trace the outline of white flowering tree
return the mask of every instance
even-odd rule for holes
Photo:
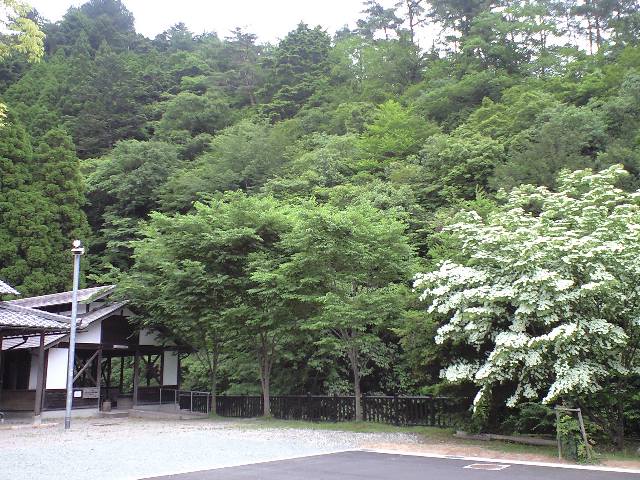
[[[457,261],[443,260],[433,272],[418,275],[414,285],[428,305],[428,312],[442,320],[434,341],[441,344],[472,346],[476,354],[457,359],[441,372],[448,381],[473,381],[479,388],[474,405],[488,398],[495,387],[514,386],[506,405],[513,406],[522,401],[541,400],[549,405],[568,400],[578,404],[622,446],[624,410],[630,383],[637,380],[640,370],[640,192],[628,193],[615,186],[626,173],[619,165],[597,173],[587,170],[561,173],[557,193],[542,187],[522,186],[503,196],[506,204],[484,219],[472,211],[461,211],[446,231],[460,244],[460,251],[454,252]],[[602,397],[608,405],[603,408]]]

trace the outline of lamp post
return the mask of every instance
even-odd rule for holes
[[[71,320],[71,328],[69,342],[68,355],[66,405],[64,427],[66,431],[70,428],[71,416],[71,411],[73,399],[73,380],[75,368],[75,349],[76,335],[77,301],[80,267],[80,261],[81,257],[84,253],[84,248],[80,240],[73,240],[72,254],[74,258],[73,277],[72,305]]]

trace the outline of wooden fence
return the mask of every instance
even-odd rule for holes
[[[469,413],[470,400],[461,398],[420,396],[362,396],[363,418],[366,421],[399,425],[446,427],[454,426]],[[296,396],[271,396],[271,413],[274,418],[289,420],[301,420],[319,422],[330,422],[353,421],[355,417],[355,396],[325,396],[300,395]],[[249,418],[262,415],[263,403],[261,396],[229,396],[223,395],[217,397],[216,412],[219,416]]]

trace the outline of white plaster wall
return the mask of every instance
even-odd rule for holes
[[[151,330],[145,328],[140,330],[139,339],[139,345],[144,345],[161,346],[162,344],[159,337],[158,333]]]
[[[30,390],[35,390],[37,386],[38,359],[39,355],[35,352],[32,352],[31,355],[30,368],[28,388]]]
[[[102,320],[92,323],[86,331],[77,333],[76,340],[77,343],[84,343],[97,344],[101,343],[101,328]]]
[[[46,389],[66,389],[68,354],[68,348],[52,348],[49,349],[47,370]]]
[[[165,351],[164,354],[163,375],[162,380],[162,385],[177,385],[178,381],[178,356],[177,352],[171,351]]]

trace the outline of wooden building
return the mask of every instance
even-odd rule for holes
[[[128,321],[131,314],[124,302],[110,299],[116,286],[104,286],[78,290],[78,323],[73,391],[73,409],[81,409],[87,414],[95,414],[108,399],[115,408],[129,408],[137,404],[158,402],[161,388],[178,390],[180,382],[180,354],[183,349],[164,340],[158,332],[136,328]],[[72,291],[0,302],[0,413],[30,413],[50,416],[63,413],[65,405]]]

